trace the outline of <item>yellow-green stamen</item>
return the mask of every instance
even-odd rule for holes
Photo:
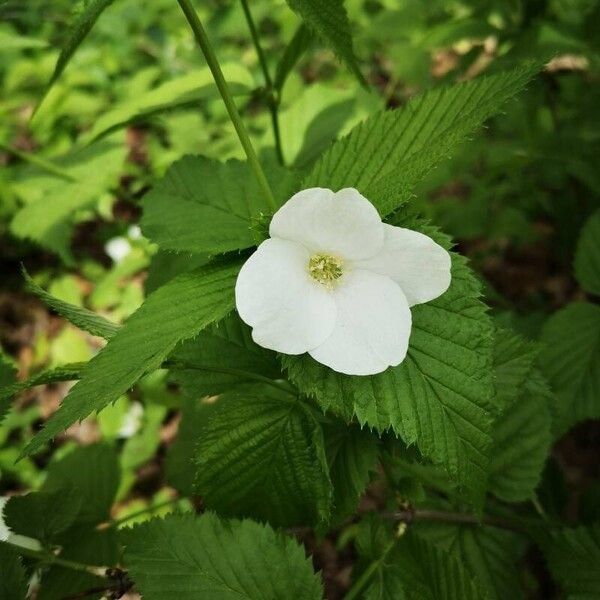
[[[324,285],[330,287],[343,275],[343,261],[339,258],[331,255],[320,253],[312,255],[309,261],[308,268],[310,274],[315,280]]]

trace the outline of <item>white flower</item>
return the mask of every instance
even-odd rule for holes
[[[297,193],[275,213],[270,224],[270,238],[263,242],[243,266],[238,277],[235,291],[237,308],[241,318],[253,328],[252,337],[261,346],[286,354],[297,355],[307,352],[317,361],[341,373],[356,375],[374,374],[401,363],[406,355],[411,329],[411,306],[429,301],[443,294],[451,284],[449,253],[425,234],[383,223],[375,207],[354,188],[346,188],[335,193],[329,189],[311,188]]]

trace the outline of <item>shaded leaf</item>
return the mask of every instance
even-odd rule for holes
[[[28,589],[25,571],[19,555],[14,547],[4,542],[0,541],[0,563],[1,567],[0,586],[0,600],[25,600],[27,596],[27,589]]]
[[[589,303],[574,302],[556,313],[545,323],[540,340],[544,343],[540,357],[540,364],[556,395],[557,402],[553,412],[554,419],[553,430],[555,437],[563,433],[578,421],[600,417],[600,335],[600,307]]]
[[[288,393],[263,385],[256,385],[222,395],[216,403],[208,408],[205,416],[206,420],[199,430],[196,451],[197,474],[196,489],[203,498],[207,507],[225,516],[250,517],[267,521],[275,526],[292,526],[314,524],[327,519],[330,511],[332,490],[327,467],[321,428],[309,408]]]
[[[198,517],[190,515],[169,516],[163,520],[156,519],[122,532],[126,547],[125,562],[138,589],[146,600],[164,600],[167,596],[183,600],[195,600],[203,596],[214,600],[285,600],[319,600],[323,597],[320,580],[313,572],[311,563],[305,557],[303,548],[293,539],[275,533],[270,527],[249,521],[221,521],[215,515],[208,513]]]
[[[590,217],[584,226],[580,235],[574,261],[575,274],[579,282],[584,289],[591,294],[600,295],[600,209]]]

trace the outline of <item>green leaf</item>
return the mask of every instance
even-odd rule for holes
[[[414,527],[416,532],[439,547],[464,565],[485,591],[489,600],[520,600],[524,595],[520,585],[520,576],[517,566],[525,548],[522,537],[510,532],[490,527],[473,527],[439,523],[420,523]]]
[[[44,290],[33,281],[27,272],[23,269],[23,275],[26,281],[26,290],[32,293],[38,297],[50,308],[77,327],[93,335],[108,339],[114,336],[119,329],[119,325],[115,324],[98,314],[86,309],[61,300],[53,296]]]
[[[0,424],[3,420],[10,407],[10,400],[13,395],[6,395],[5,390],[14,384],[17,370],[12,361],[0,351]]]
[[[28,589],[25,571],[19,555],[14,547],[1,541],[0,542],[0,563],[1,567],[0,588],[0,600],[25,600],[27,596],[27,589]]]
[[[499,498],[508,502],[517,502],[529,500],[540,481],[551,442],[551,418],[550,407],[552,396],[545,380],[534,364],[538,354],[537,345],[508,330],[498,329],[496,333],[494,355],[496,383],[495,405],[500,414],[494,423],[490,470],[489,490]]]
[[[156,519],[122,532],[126,546],[125,563],[138,589],[146,600],[163,600],[170,597],[180,600],[196,600],[201,597],[217,600],[319,600],[323,597],[320,579],[313,572],[311,563],[305,557],[303,548],[293,539],[274,532],[270,527],[249,521],[221,521],[215,515],[208,513],[198,518],[191,515],[170,516],[162,520]]]
[[[218,91],[214,83],[211,71],[207,66],[189,71],[185,74],[172,79],[145,93],[135,95],[116,104],[96,120],[92,128],[83,138],[83,143],[90,143],[116,130],[127,126],[132,123],[144,122],[161,113],[183,107],[195,105],[202,100],[218,97]],[[229,86],[234,94],[249,93],[253,86],[252,76],[246,68],[238,64],[222,64],[222,69]]]
[[[600,388],[600,307],[589,303],[574,302],[556,313],[545,323],[540,340],[544,343],[540,357],[540,364],[557,397],[557,404],[553,412],[554,420],[553,432],[556,437],[566,431],[574,424],[582,420],[600,417],[600,397],[597,392]]]
[[[588,220],[582,230],[578,243],[574,262],[575,274],[579,282],[584,289],[591,294],[600,295],[600,210],[597,210]]]
[[[240,266],[240,260],[216,262],[177,277],[150,295],[144,303],[109,342],[84,368],[79,382],[74,386],[57,411],[24,450],[24,454],[31,454],[73,423],[86,417],[93,411],[98,411],[121,396],[145,373],[157,369],[180,341],[190,338],[210,324],[225,317],[234,307],[234,285]]]
[[[197,255],[181,254],[159,250],[152,258],[144,285],[146,295],[151,293],[181,273],[190,271],[206,264],[210,261],[209,255]]]
[[[391,541],[383,555],[379,557],[375,576],[364,597],[368,600],[483,600],[487,597],[460,560],[410,531],[395,541]]]
[[[70,488],[77,493],[81,501],[75,520],[77,524],[96,524],[106,521],[110,518],[110,511],[118,489],[120,478],[120,470],[117,452],[113,448],[105,444],[94,444],[88,446],[78,447],[60,460],[49,465],[47,476],[42,487],[42,491],[49,494],[60,493],[66,494]]]
[[[321,427],[307,406],[289,394],[265,385],[257,385],[223,394],[216,403],[207,410],[206,421],[199,430],[196,451],[197,474],[196,489],[203,498],[207,507],[225,516],[250,517],[267,521],[275,526],[311,525],[327,519],[330,512],[332,491],[326,461]]]
[[[61,178],[44,174],[38,170],[23,183],[19,183],[15,186],[19,195],[27,196],[27,204],[16,213],[10,225],[11,233],[20,238],[27,238],[56,253],[68,264],[73,262],[70,247],[70,238],[75,221],[74,217],[79,210],[92,207],[108,189],[116,183],[126,156],[126,148],[120,139],[110,137],[71,155],[64,157],[60,161],[61,166],[67,167],[77,181],[68,184]]]
[[[34,492],[21,496],[11,497],[4,508],[4,515],[8,526],[14,533],[37,539],[45,543],[52,541],[55,535],[67,529],[74,521],[81,507],[81,496],[71,487],[53,491],[54,492]]]
[[[355,127],[350,134],[333,145],[317,163],[303,184],[303,188],[316,187],[327,187],[335,190],[346,187],[355,187],[370,200],[384,217],[408,200],[415,186],[433,168],[444,159],[478,127],[487,119],[497,113],[508,100],[522,90],[538,69],[534,64],[510,71],[480,78],[446,88],[437,88],[414,98],[402,109],[375,114]]]
[[[75,52],[90,31],[101,14],[114,0],[90,0],[86,4],[84,9],[76,18],[70,30],[67,41],[60,53],[54,71],[41,99],[36,108],[37,111],[49,91],[67,66]]]
[[[70,364],[61,366],[51,370],[44,371],[24,381],[16,382],[1,388],[0,389],[0,422],[10,407],[10,402],[13,397],[24,390],[40,385],[62,381],[71,381],[79,378],[86,363],[72,363]]]
[[[498,411],[502,411],[512,403],[521,392],[529,375],[534,367],[538,352],[537,345],[527,340],[521,336],[507,329],[497,328],[494,343],[495,396],[494,405]]]
[[[168,449],[165,464],[165,476],[168,484],[172,486],[182,495],[190,497],[193,493],[193,485],[196,474],[196,467],[194,461],[194,453],[199,431],[206,419],[207,406],[196,399],[183,397],[182,403],[181,419],[175,441]]]
[[[202,332],[195,338],[184,342],[170,358],[170,362],[183,365],[172,372],[173,379],[181,385],[183,390],[188,396],[197,399],[207,396],[216,395],[229,390],[241,384],[248,384],[248,378],[238,371],[244,371],[273,379],[282,378],[280,366],[274,353],[259,346],[252,340],[250,328],[242,322],[237,313],[234,313]],[[197,368],[184,369],[186,364]]]
[[[561,586],[567,600],[594,600],[600,596],[600,570],[598,566],[600,562],[600,522],[587,527],[580,527],[573,529],[565,528],[552,535],[551,541],[547,547],[543,548],[551,574]]]
[[[287,78],[301,57],[310,45],[313,38],[308,28],[302,23],[296,31],[292,39],[286,47],[280,61],[278,62],[274,79],[274,89],[281,92]]]
[[[323,431],[325,439],[325,446],[328,465],[334,493],[333,497],[332,524],[339,523],[355,511],[360,497],[364,492],[370,480],[370,473],[375,470],[379,449],[379,439],[367,430],[354,426],[349,426],[342,422],[336,421],[324,425]]]
[[[141,223],[145,235],[154,241],[163,249],[172,251],[215,254],[254,246],[256,242],[251,226],[253,219],[272,212],[256,181],[256,178],[246,162],[233,160],[223,163],[200,156],[186,156],[172,165],[166,174],[144,198],[144,212]],[[296,176],[271,160],[265,168],[278,204],[283,204],[296,188]]]
[[[448,291],[436,300],[412,308],[413,323],[408,353],[403,363],[375,376],[356,377],[339,374],[318,363],[308,356],[281,356],[282,362],[292,380],[302,392],[314,397],[324,410],[331,410],[349,420],[354,414],[360,423],[383,431],[390,428],[408,444],[415,443],[425,457],[444,467],[453,480],[466,490],[475,506],[481,504],[486,484],[491,433],[490,402],[492,394],[492,325],[480,297],[480,284],[467,266],[464,258],[452,252],[452,282]],[[423,231],[448,248],[448,239],[435,230],[406,219],[403,225]]]
[[[521,502],[531,498],[541,479],[552,441],[551,429],[552,421],[549,405],[552,397],[545,380],[537,368],[530,375],[521,392],[494,423],[493,443],[491,455],[489,490],[500,499],[509,502]]]
[[[337,56],[356,77],[360,83],[366,87],[366,82],[358,66],[353,47],[350,24],[347,13],[342,0],[329,0],[325,2],[318,0],[286,0],[291,9],[299,15],[307,26],[326,44],[332,49]]]

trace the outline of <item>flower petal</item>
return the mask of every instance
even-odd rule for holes
[[[338,312],[335,328],[329,337],[319,346],[309,352],[314,359],[338,372],[353,375],[369,375],[384,371],[388,366],[397,365],[404,359],[407,351],[411,328],[411,315],[406,298],[398,285],[388,277],[361,270],[354,270],[348,274],[346,279],[334,292]]]
[[[375,207],[354,188],[345,188],[336,193],[326,188],[311,188],[296,193],[274,215],[270,225],[270,236],[302,243],[312,252],[328,252],[350,260],[364,259],[374,255],[381,250],[383,243],[383,229],[381,219]]]
[[[331,292],[311,278],[308,272],[309,251],[297,243],[276,239],[269,239],[263,242],[243,266],[237,278],[235,292],[237,309],[242,319],[253,328],[252,338],[263,347],[288,354],[301,354],[322,343],[330,334],[334,327],[337,310]]]
[[[410,306],[430,301],[438,297],[448,289],[451,279],[451,259],[448,252],[428,236],[412,230],[384,224],[384,246],[380,253],[368,259],[356,263],[356,268],[364,269],[388,276],[400,285],[407,299]]]

